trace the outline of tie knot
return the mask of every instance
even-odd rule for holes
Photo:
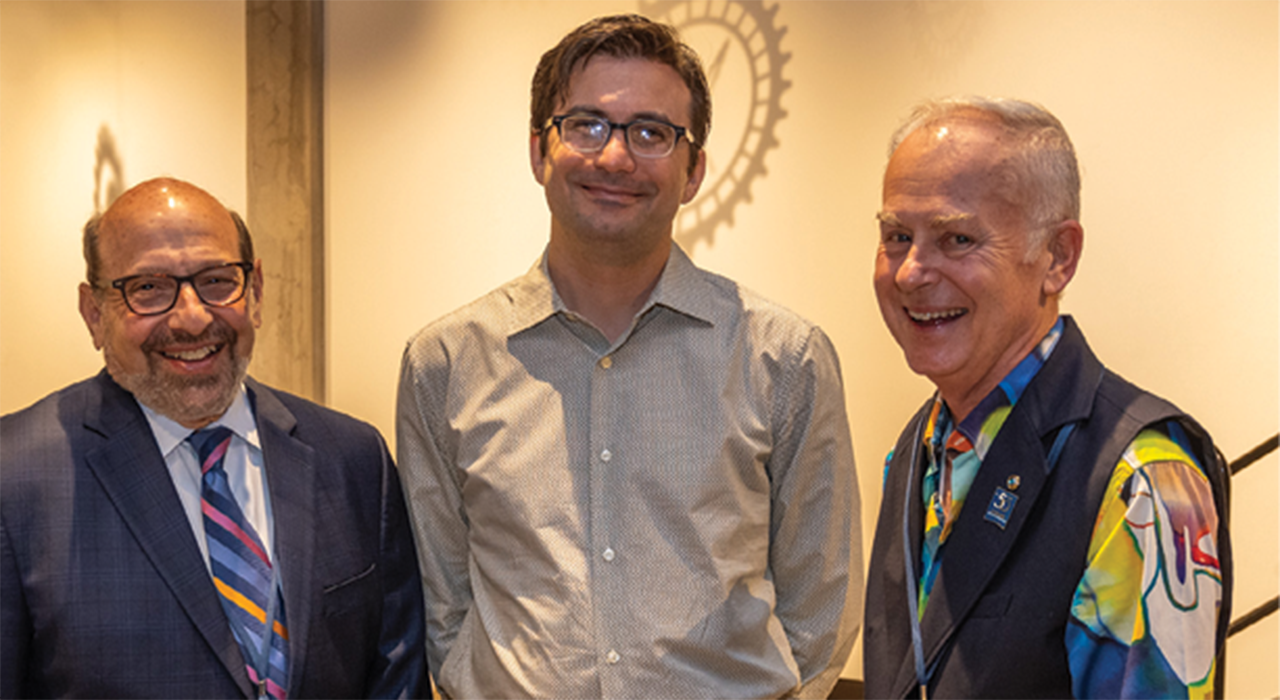
[[[219,425],[219,427],[202,429],[191,434],[187,439],[195,449],[201,463],[202,472],[207,471],[211,465],[220,462],[226,450],[233,432],[228,428]]]

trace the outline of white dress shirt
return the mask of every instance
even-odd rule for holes
[[[224,426],[233,431],[233,437],[223,463],[234,498],[262,541],[268,556],[272,558],[273,522],[263,463],[263,456],[256,423],[245,389],[242,384],[230,407],[218,420],[206,427]],[[201,466],[195,448],[186,440],[194,431],[159,413],[139,402],[154,435],[207,567],[209,557],[201,505]]]

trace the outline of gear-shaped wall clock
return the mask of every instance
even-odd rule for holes
[[[682,209],[675,222],[674,236],[689,253],[700,242],[714,246],[716,229],[722,224],[733,226],[736,206],[751,201],[751,183],[767,173],[765,155],[780,144],[775,133],[777,123],[788,115],[781,105],[781,96],[792,84],[782,77],[782,70],[792,54],[781,51],[781,42],[787,28],[774,25],[779,5],[766,9],[763,0],[640,0],[641,13],[676,27],[703,60],[713,95],[712,135],[707,146],[707,174],[698,196]]]

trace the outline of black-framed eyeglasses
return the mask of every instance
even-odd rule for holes
[[[165,274],[146,274],[126,276],[109,282],[111,287],[120,291],[127,307],[134,313],[141,316],[157,315],[168,312],[175,306],[183,284],[189,283],[202,303],[215,307],[226,307],[239,301],[244,296],[250,274],[255,266],[250,262],[232,262],[209,267],[187,276],[176,276]]]
[[[627,146],[633,155],[643,158],[661,158],[672,154],[681,136],[694,146],[686,128],[655,119],[638,119],[625,123],[616,123],[599,116],[584,114],[566,114],[551,117],[550,122],[557,130],[561,140],[580,153],[593,153],[602,150],[612,136],[614,129],[622,129]]]

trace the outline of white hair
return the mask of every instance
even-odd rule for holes
[[[994,118],[1004,130],[1003,136],[1008,141],[1011,153],[1001,174],[1005,186],[1013,192],[1027,217],[1030,230],[1030,250],[1040,250],[1049,228],[1063,221],[1080,219],[1080,175],[1074,148],[1061,122],[1042,106],[1021,100],[972,96],[960,96],[928,101],[915,107],[909,117],[892,135],[889,150],[890,158],[905,138],[918,129],[945,121],[967,112],[977,112]]]

